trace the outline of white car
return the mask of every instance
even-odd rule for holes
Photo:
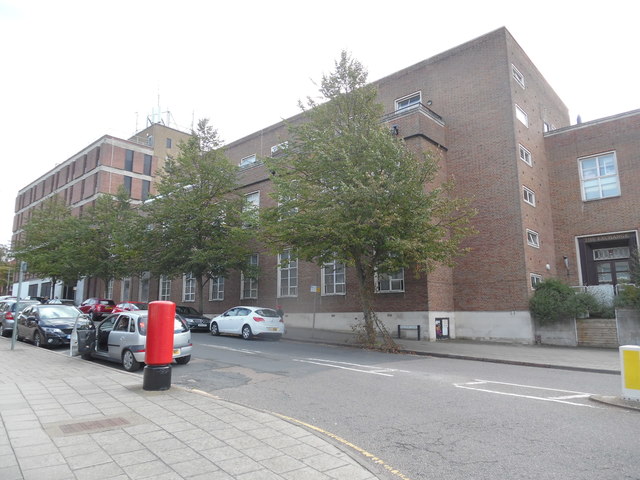
[[[254,336],[269,337],[279,340],[285,332],[285,328],[283,318],[273,309],[260,307],[242,306],[237,306],[212,319],[210,325],[210,330],[212,335],[226,334],[241,335],[244,339],[249,340]]]

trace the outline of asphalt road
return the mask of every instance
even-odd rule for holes
[[[213,337],[205,333],[193,333],[194,352],[191,364],[173,367],[172,384],[204,390],[225,399],[284,415],[313,426],[352,444],[352,453],[367,462],[366,454],[372,454],[384,464],[374,467],[388,478],[425,479],[640,479],[640,413],[591,402],[589,394],[617,395],[621,392],[619,376],[406,355],[394,355],[349,348],[282,341],[244,340],[234,337]]]

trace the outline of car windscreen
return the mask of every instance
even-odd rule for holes
[[[100,302],[99,303],[103,305],[108,305],[115,306],[115,304],[113,300],[100,300]]]
[[[175,316],[174,321],[174,333],[181,333],[188,332],[189,329],[185,322]],[[147,335],[147,323],[148,319],[145,315],[145,317],[139,317],[137,321],[138,325],[138,330],[141,335]]]
[[[71,318],[75,318],[82,313],[74,307],[62,305],[48,305],[39,308],[40,318],[43,319]]]
[[[257,314],[264,317],[275,317],[273,318],[280,317],[280,316],[275,310],[266,308],[262,308],[264,309],[260,309],[256,310],[256,314]]]
[[[192,307],[183,306],[180,306],[176,307],[177,314],[178,313],[185,315],[200,315],[198,311]]]

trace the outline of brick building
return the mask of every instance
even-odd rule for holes
[[[433,273],[416,277],[410,269],[377,280],[376,311],[392,330],[398,324],[421,324],[429,339],[436,339],[436,325],[446,327],[444,332],[456,337],[524,342],[533,342],[533,327],[527,304],[536,283],[550,277],[566,278],[571,285],[615,285],[629,280],[630,256],[637,246],[640,215],[637,208],[640,191],[635,185],[640,179],[640,110],[571,126],[567,108],[507,30],[502,28],[374,82],[386,113],[382,120],[414,150],[431,150],[440,157],[440,178],[455,178],[457,196],[470,198],[478,213],[473,222],[478,232],[464,243],[472,250],[452,268],[440,267]],[[349,330],[355,319],[361,316],[357,298],[357,283],[351,270],[339,265],[316,266],[297,261],[285,268],[279,268],[279,258],[257,248],[251,259],[261,267],[258,280],[244,279],[240,273],[211,281],[205,304],[205,314],[216,314],[238,304],[283,306],[288,324]],[[284,122],[263,129],[227,145],[227,156],[241,167],[241,189],[255,205],[269,206],[271,185],[261,158],[278,154],[278,146],[288,138]],[[188,277],[151,279],[146,293],[150,299],[167,299],[186,304],[197,301],[194,281]],[[42,179],[21,191],[21,195],[40,184]],[[128,296],[135,300],[135,288],[127,287]],[[115,300],[125,288],[113,289]]]

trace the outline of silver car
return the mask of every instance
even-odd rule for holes
[[[15,319],[22,310],[27,307],[33,305],[38,305],[41,303],[36,300],[29,300],[25,299],[19,301],[19,305],[16,299],[9,299],[4,301],[0,302],[0,335],[4,337],[9,337],[12,333],[15,321]]]
[[[93,358],[102,359],[123,364],[124,369],[131,372],[139,370],[145,361],[145,357],[148,311],[144,310],[119,312],[110,315],[97,326],[95,338],[89,341],[90,345],[87,349],[81,350],[83,358],[88,359]],[[192,348],[191,334],[189,328],[183,320],[176,316],[174,320],[174,334],[173,359],[179,364],[186,364],[190,361]]]

